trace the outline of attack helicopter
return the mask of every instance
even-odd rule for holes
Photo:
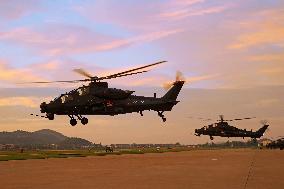
[[[265,146],[270,149],[275,149],[280,148],[280,150],[283,150],[284,148],[284,137],[280,137],[276,140],[274,140],[270,143]]]
[[[264,133],[268,127],[267,121],[261,121],[262,126],[259,130],[255,131],[250,130],[250,131],[245,130],[247,129],[240,129],[236,127],[229,125],[229,123],[227,122],[233,121],[246,120],[256,118],[254,117],[250,117],[238,119],[224,120],[224,115],[219,115],[220,119],[215,123],[203,127],[199,129],[195,129],[195,134],[196,136],[205,135],[209,135],[211,140],[214,140],[213,136],[228,137],[243,137],[241,138],[249,137],[254,139],[262,137]],[[207,121],[212,120],[210,119],[203,119]],[[198,119],[202,119],[204,118],[200,118]]]
[[[171,83],[171,87],[165,95],[160,98],[156,97],[156,93],[151,97],[139,96],[133,95],[134,91],[111,88],[108,87],[108,83],[103,81],[106,80],[128,76],[147,72],[150,70],[145,70],[143,69],[161,64],[167,61],[162,61],[117,73],[102,77],[93,76],[84,70],[82,69],[78,69],[72,70],[81,75],[87,77],[86,79],[67,81],[50,81],[28,82],[31,83],[35,83],[39,84],[46,83],[70,83],[89,82],[89,83],[64,94],[62,94],[48,103],[44,102],[40,104],[40,110],[44,115],[30,114],[51,120],[55,120],[55,115],[65,115],[69,116],[71,125],[75,127],[78,119],[84,125],[88,124],[88,119],[82,115],[107,115],[114,116],[119,114],[123,114],[136,112],[143,116],[143,111],[148,110],[156,111],[159,117],[161,117],[163,122],[167,121],[164,115],[164,111],[171,111],[174,106],[178,103],[177,98],[179,93],[185,82],[178,74],[175,82]]]

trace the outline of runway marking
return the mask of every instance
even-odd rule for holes
[[[246,189],[250,175],[251,175],[252,169],[254,165],[256,155],[257,151],[256,149],[255,151],[252,158],[250,165],[249,171],[247,175],[244,187],[244,189]]]

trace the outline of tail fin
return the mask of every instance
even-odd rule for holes
[[[270,125],[265,125],[262,127],[257,131],[256,132],[259,136],[259,137],[263,136],[264,132],[266,131],[269,126]]]
[[[173,85],[171,89],[161,98],[164,100],[170,100],[174,101],[176,100],[179,93],[182,87],[183,87],[184,81],[176,81]]]

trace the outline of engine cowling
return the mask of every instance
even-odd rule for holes
[[[114,88],[103,88],[105,89],[95,90],[90,92],[97,97],[107,99],[125,99],[129,97],[134,91],[123,90]]]

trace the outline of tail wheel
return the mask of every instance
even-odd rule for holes
[[[50,113],[49,113],[45,116],[50,120],[54,120],[54,114]]]

